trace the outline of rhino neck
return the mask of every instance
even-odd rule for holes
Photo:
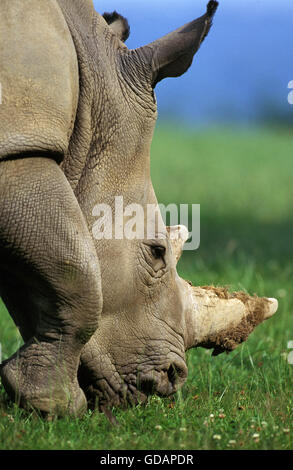
[[[138,86],[135,67],[128,72],[132,56],[126,47],[111,31],[104,19],[95,11],[91,0],[85,2],[64,0],[58,0],[72,36],[76,51],[79,68],[79,89],[78,106],[74,128],[67,153],[62,164],[62,168],[73,189],[86,218],[90,224],[93,207],[98,203],[110,203],[114,196],[123,194],[125,199],[135,203],[141,203],[147,199],[146,194],[150,185],[150,148],[157,115],[156,108],[151,92],[146,93],[142,82]]]

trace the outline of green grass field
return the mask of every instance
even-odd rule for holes
[[[292,160],[293,138],[291,134],[275,130],[243,131],[213,130],[194,133],[160,126],[156,132],[152,150],[152,166],[153,180],[159,203],[201,203],[201,246],[197,252],[185,252],[179,266],[179,273],[197,285],[215,284],[279,299],[279,311],[274,318],[257,328],[245,344],[229,355],[211,357],[211,351],[195,350],[188,353],[189,378],[182,390],[175,397],[164,399],[152,397],[146,405],[126,410],[113,410],[121,427],[112,427],[103,414],[89,413],[81,419],[62,419],[46,422],[35,413],[24,412],[9,402],[0,384],[0,449],[237,449],[293,449],[293,366],[288,363],[287,341],[293,340],[293,207]],[[0,312],[0,338],[3,360],[15,351],[21,342],[17,331],[2,305]]]

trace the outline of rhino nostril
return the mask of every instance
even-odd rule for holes
[[[185,379],[187,375],[186,369],[187,368],[175,363],[172,363],[169,368],[167,372],[168,378],[171,383],[174,384]]]

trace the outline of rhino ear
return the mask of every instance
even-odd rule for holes
[[[107,23],[113,31],[119,38],[120,40],[124,42],[129,38],[130,34],[130,27],[127,19],[115,11],[111,13],[104,12],[103,17]]]
[[[212,25],[212,20],[218,6],[218,2],[213,0],[208,3],[206,14],[161,38],[148,45],[141,48],[144,58],[149,62],[151,62],[153,87],[164,78],[171,77],[176,77],[180,76],[186,72],[192,63],[194,55],[198,50],[201,44],[207,35]]]

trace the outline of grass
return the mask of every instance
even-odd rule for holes
[[[201,247],[196,253],[185,252],[179,264],[179,273],[197,285],[213,284],[229,286],[233,289],[241,289],[279,299],[279,312],[274,318],[257,328],[246,343],[231,354],[213,358],[210,351],[194,350],[188,353],[189,378],[183,389],[173,398],[152,397],[146,406],[114,411],[120,424],[119,428],[110,426],[104,415],[90,412],[81,419],[62,419],[46,422],[35,413],[27,413],[9,402],[0,385],[0,449],[232,449],[293,449],[293,366],[287,362],[287,342],[293,339],[293,294],[292,290],[293,262],[292,236],[293,232],[292,135],[275,130],[242,131],[213,130],[194,133],[181,130],[160,127],[156,132],[152,150],[152,170],[155,189],[160,203],[201,203]],[[0,336],[3,360],[17,349],[21,340],[3,305],[0,314]]]

